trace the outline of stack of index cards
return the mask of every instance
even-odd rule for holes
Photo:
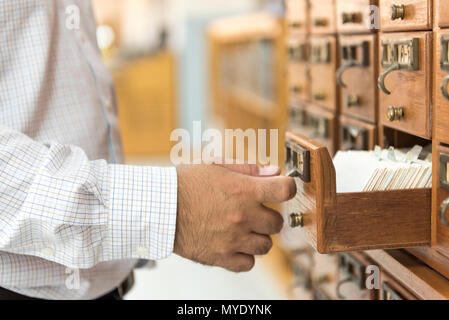
[[[431,154],[422,158],[423,148],[420,146],[415,146],[412,150],[400,150],[392,148],[386,150],[376,147],[374,151],[341,151],[337,153],[334,159],[334,164],[336,171],[337,193],[396,190],[424,188],[432,188],[432,165]]]

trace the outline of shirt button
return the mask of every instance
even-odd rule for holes
[[[136,252],[139,257],[144,257],[148,256],[148,249],[145,247],[141,246],[137,248],[137,252]]]
[[[55,252],[54,253],[54,249],[50,248],[46,248],[43,250],[43,254],[48,257],[53,256],[54,256]]]

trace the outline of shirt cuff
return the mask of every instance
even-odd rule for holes
[[[109,214],[108,230],[110,254],[111,260],[132,259],[138,259],[159,260],[168,257],[173,251],[176,228],[177,206],[177,173],[175,168],[166,168],[119,165],[109,165],[109,200],[107,205]]]

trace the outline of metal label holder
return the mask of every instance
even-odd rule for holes
[[[294,177],[298,177],[306,183],[311,183],[310,166],[310,151],[303,148],[291,142],[286,141],[286,167],[288,172],[288,176]]]

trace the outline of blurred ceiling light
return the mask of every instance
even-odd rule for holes
[[[97,34],[97,42],[100,49],[101,50],[106,50],[112,47],[115,41],[116,37],[113,28],[107,25],[101,25],[97,27],[96,36]]]

